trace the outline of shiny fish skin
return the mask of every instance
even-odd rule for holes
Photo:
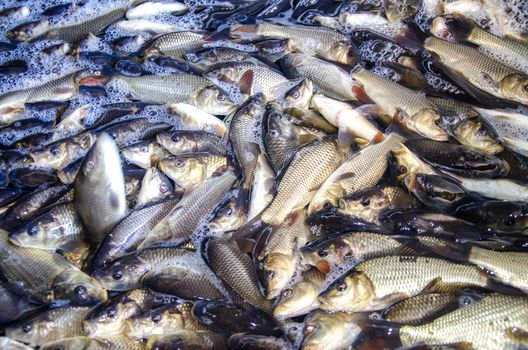
[[[43,350],[54,350],[58,349],[65,350],[87,349],[92,350],[145,350],[145,345],[143,341],[127,337],[123,335],[113,335],[111,336],[107,336],[100,338],[93,338],[82,336],[67,338],[45,344],[40,348]]]
[[[171,56],[182,57],[185,52],[200,49],[206,41],[203,39],[205,32],[176,31],[178,32],[163,34],[152,41],[142,52],[142,56],[146,59],[155,54],[159,54]]]
[[[220,137],[214,134],[202,131],[194,131],[181,130],[173,132],[167,131],[158,133],[156,137],[159,144],[174,155],[189,153],[198,153],[203,152],[215,155],[224,155],[225,151]]]

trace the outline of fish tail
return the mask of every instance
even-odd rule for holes
[[[215,32],[207,33],[203,35],[202,40],[209,42],[211,42],[223,40],[227,40],[232,39],[230,35],[230,31],[228,27],[226,29],[219,31]]]
[[[248,239],[255,240],[263,230],[270,226],[261,219],[261,213],[254,218],[236,231],[234,232],[229,240],[231,242],[235,242],[239,240],[246,240]]]
[[[396,43],[406,48],[416,49],[420,49],[423,45],[424,41],[426,37],[416,24],[408,23],[400,32],[394,39]]]

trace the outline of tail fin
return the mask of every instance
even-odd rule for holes
[[[451,16],[446,18],[445,23],[454,39],[458,41],[470,41],[470,37],[472,33],[476,26],[476,24],[467,18],[462,16]]]
[[[253,219],[237,230],[233,234],[229,240],[230,242],[234,242],[241,239],[256,239],[261,232],[265,229],[270,226],[270,225],[261,220],[261,213]]]
[[[259,37],[258,32],[258,25],[254,24],[239,24],[241,25],[235,26],[230,31],[229,35],[231,39],[253,40]]]
[[[397,324],[384,320],[378,320],[366,318],[358,322],[362,332],[361,336],[356,341],[354,345],[354,349],[363,350],[390,349],[400,348],[401,344],[399,333],[400,328]]]

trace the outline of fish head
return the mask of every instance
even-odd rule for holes
[[[29,154],[35,165],[39,166],[48,167],[60,167],[65,164],[69,155],[68,149],[67,142],[58,142],[50,144],[41,150],[32,151]]]
[[[284,319],[305,314],[318,307],[319,304],[317,298],[319,290],[315,285],[309,282],[300,281],[302,282],[297,283],[290,288],[282,290],[278,304],[274,307],[273,314],[277,319]]]
[[[341,41],[337,41],[339,42],[334,43],[328,52],[324,53],[326,57],[334,61],[347,65],[355,65],[358,61],[358,55],[357,51],[353,45],[349,43]]]
[[[245,220],[245,216],[243,208],[239,207],[236,202],[236,198],[233,197],[227,202],[222,206],[218,207],[215,211],[213,218],[209,221],[208,225],[210,230],[214,232],[224,232],[233,231],[241,227]]]
[[[406,187],[421,200],[428,202],[428,201],[435,202],[453,203],[464,198],[467,193],[463,188],[452,182],[440,176],[424,174],[419,173],[414,175],[406,177],[404,181]]]
[[[338,212],[353,217],[359,218],[371,222],[375,221],[378,215],[378,213],[386,209],[390,204],[390,199],[381,188],[372,188],[359,191],[348,196],[341,198],[339,202]]]
[[[109,69],[105,68],[106,69],[89,69],[83,70],[75,74],[74,80],[77,85],[90,86],[104,86],[112,79],[114,72]]]
[[[328,314],[318,311],[316,311],[308,316],[308,318],[304,325],[302,333],[303,332],[302,349],[317,350],[322,350],[330,348],[338,348],[342,345],[341,342],[346,336],[344,333],[346,328],[342,321],[339,317],[335,317],[336,314]]]
[[[163,147],[171,150],[175,154],[179,154],[183,153],[196,149],[197,143],[194,138],[192,133],[170,132],[163,132],[163,131],[158,134],[156,138],[159,144]]]
[[[150,141],[145,141],[125,148],[120,151],[124,159],[128,162],[143,167],[150,167],[151,165],[152,156],[154,155],[154,147],[152,146]]]
[[[503,79],[500,83],[500,88],[504,96],[505,96],[509,99],[517,101],[523,104],[528,105],[528,80],[527,76],[518,73],[514,73],[509,75]]]
[[[296,259],[292,255],[288,255],[277,253],[270,253],[260,263],[258,271],[259,280],[264,290],[265,297],[270,300],[279,295],[281,291],[288,284],[295,272]]]
[[[322,210],[330,210],[339,206],[339,199],[343,194],[343,190],[339,182],[335,182],[326,186],[323,185],[319,191],[315,195],[308,206],[307,213],[309,215]]]
[[[327,290],[320,294],[318,299],[321,304],[321,309],[327,311],[345,311],[349,312],[360,311],[364,311],[364,308],[369,305],[370,302],[375,299],[375,293],[373,285],[367,275],[360,271],[353,271],[343,278],[339,279],[329,286]]]
[[[298,85],[294,87],[285,94],[284,100],[282,104],[284,108],[295,108],[308,109],[310,104],[311,99],[314,91],[313,84],[310,80],[304,78]]]
[[[431,173],[430,168],[413,153],[407,147],[400,143],[400,148],[391,150],[394,157],[397,168],[397,180],[402,181],[406,176],[418,173]]]
[[[115,290],[120,291],[133,289],[139,287],[141,278],[150,268],[134,253],[125,256],[119,259],[110,265],[106,267],[97,270],[93,273],[93,277],[105,288],[109,290]]]
[[[433,140],[442,141],[448,141],[448,134],[446,130],[442,127],[441,117],[432,109],[425,108],[427,109],[423,109],[412,117],[408,122],[411,129],[416,130],[419,134],[424,136]]]
[[[182,315],[175,305],[168,305],[148,310],[126,320],[125,323],[124,334],[131,337],[144,337],[148,338],[151,335],[161,335],[170,333],[174,330],[178,330],[183,328],[183,320]]]
[[[478,118],[473,118],[462,121],[453,131],[457,138],[465,141],[465,143],[481,150],[491,153],[496,153],[500,152],[504,149],[502,145],[498,143],[484,124]]]
[[[100,285],[98,281],[92,278],[88,275],[76,269],[71,268],[57,275],[54,281],[52,289],[53,297],[54,301],[67,301],[73,306],[88,306],[98,304],[107,300],[107,291]]]
[[[196,187],[204,178],[206,174],[205,164],[192,156],[181,156],[179,157],[173,157],[162,160],[158,163],[158,167],[162,172],[166,174],[174,181],[176,185],[183,188]]]
[[[48,338],[51,331],[52,333],[54,326],[54,321],[41,316],[36,316],[25,321],[16,323],[7,327],[5,331],[7,337],[26,343],[33,345],[38,345],[44,343]]]
[[[104,132],[99,135],[87,154],[79,171],[79,174],[85,177],[95,177],[104,176],[104,172],[107,171],[107,167],[114,169],[121,168],[121,161],[118,148],[113,138],[107,133]]]
[[[236,105],[230,97],[224,92],[219,88],[215,86],[209,86],[203,88],[199,90],[195,98],[195,102],[197,107],[209,113],[216,115],[226,115],[230,113],[236,109]]]
[[[63,226],[51,213],[47,213],[37,219],[10,233],[9,238],[11,242],[19,246],[26,247],[31,247],[45,249],[59,245],[63,242],[64,236],[61,234],[65,228]]]
[[[141,187],[142,193],[144,188],[147,193],[157,198],[167,196],[174,191],[171,183],[160,171],[155,168],[149,168],[145,174]]]
[[[14,28],[6,34],[10,40],[18,42],[24,42],[29,41],[42,35],[49,29],[49,22],[46,20],[42,20],[22,24]]]

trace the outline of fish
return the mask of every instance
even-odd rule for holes
[[[124,160],[130,163],[138,166],[142,168],[147,169],[154,165],[159,161],[165,159],[169,154],[169,152],[157,142],[145,141],[140,142],[126,147],[121,150],[121,154]],[[160,135],[158,133],[156,136]]]
[[[158,303],[154,294],[148,290],[141,288],[122,293],[110,299],[106,302],[93,309],[84,317],[83,326],[84,331],[91,337],[104,336],[111,334],[120,334],[124,331],[125,320],[143,310],[149,309]]]
[[[159,55],[163,55],[181,57],[188,51],[201,49],[203,44],[207,41],[205,36],[205,32],[201,31],[191,32],[193,31],[174,31],[174,32],[163,34],[153,39],[151,43],[148,44],[140,55],[146,59],[155,54]]]
[[[87,349],[110,350],[144,350],[145,346],[143,341],[134,339],[123,335],[110,335],[103,338],[93,338],[85,336],[81,336],[66,338],[52,342],[47,343],[42,346],[41,349],[46,350],[55,350],[53,349],[69,350],[86,348]]]
[[[199,106],[195,106],[184,103],[174,103],[169,105],[168,107],[171,114],[175,115],[175,117],[191,127],[194,127],[195,129],[212,133],[220,137],[224,137],[227,131],[226,124],[211,114],[220,114],[222,115],[231,113],[234,109],[234,105],[229,105],[229,102],[225,102],[226,96],[219,92],[216,98],[218,104],[224,104],[225,113],[223,113],[212,111],[208,113],[207,109]]]
[[[371,259],[359,264],[347,275],[333,283],[328,289],[319,296],[322,310],[331,311],[343,311],[350,312],[373,311],[385,308],[401,300],[418,295],[428,288],[433,288],[435,284],[448,286],[450,285],[472,287],[486,287],[489,277],[480,272],[478,267],[473,265],[464,265],[441,259],[418,256],[386,256]]]
[[[44,307],[41,305],[30,302],[26,297],[19,295],[13,291],[6,285],[2,283],[0,286],[0,305],[2,305],[3,311],[0,317],[0,324],[7,324],[17,320],[26,318],[36,312],[41,311]]]
[[[356,50],[345,35],[333,30],[325,28],[310,27],[298,25],[293,25],[285,26],[278,24],[265,22],[255,25],[238,25],[231,28],[230,35],[239,38],[273,38],[290,39],[293,50],[309,55],[319,55],[329,60],[335,61],[344,64],[354,65],[357,61]]]
[[[171,129],[172,125],[165,123],[150,123],[147,118],[137,118],[131,120],[113,123],[101,130],[110,135],[119,147],[125,146],[154,136],[160,131]]]
[[[56,183],[58,179],[56,174],[56,170],[47,168],[31,168],[19,168],[14,170],[9,173],[9,181],[14,187],[24,189],[32,189],[37,188],[41,186],[51,185]]]
[[[455,80],[467,91],[477,98],[482,98],[483,94],[497,98],[517,102],[523,104],[528,103],[528,92],[526,88],[527,80],[526,75],[505,65],[499,61],[485,55],[477,49],[456,43],[452,43],[432,37],[429,37],[424,44],[424,48],[431,52],[450,75]]]
[[[352,144],[352,137],[357,136],[363,139],[368,143],[377,143],[383,140],[384,136],[363,114],[355,110],[350,104],[336,100],[331,99],[319,94],[317,94],[312,97],[311,103],[329,123],[338,128],[338,139],[342,145],[348,145]]]
[[[126,202],[124,176],[121,167],[121,161],[117,147],[111,136],[105,133],[101,133],[83,161],[74,185],[74,202],[90,242],[95,246],[99,245],[105,236],[129,211]]]
[[[480,152],[466,146],[446,143],[441,143],[436,141],[423,139],[411,140],[406,142],[406,146],[412,151],[416,152],[420,157],[430,164],[435,166],[436,168],[446,170],[452,173],[470,177],[482,177],[491,178],[503,175],[506,171],[505,166],[501,159],[491,154]]]
[[[319,140],[321,138],[315,135],[305,128],[297,126],[288,120],[287,116],[283,113],[277,104],[268,104],[263,123],[264,127],[265,136],[263,141],[265,150],[273,170],[277,173],[288,161],[295,152],[303,145],[312,141]]]
[[[90,307],[64,307],[53,309],[46,311],[27,320],[16,323],[11,325],[6,328],[6,336],[19,341],[35,346],[40,346],[46,343],[69,337],[80,336],[84,334],[82,324],[83,319],[91,309]]]
[[[200,153],[204,152],[213,155],[225,155],[225,149],[222,143],[222,138],[210,132],[198,131],[179,130],[173,132],[167,131],[163,131],[157,134],[156,137],[157,142],[165,149],[174,155],[178,155],[188,153]],[[225,128],[222,133],[223,135],[225,132]]]
[[[11,231],[15,229],[35,215],[41,209],[51,204],[60,202],[60,198],[64,196],[70,189],[69,185],[57,184],[57,185],[45,187],[32,192],[28,193],[17,200],[0,219],[1,226],[5,229]]]
[[[22,5],[24,6],[19,6],[4,8],[0,13],[0,17],[5,17],[11,19],[20,19],[29,16],[30,12],[30,11],[29,7]]]
[[[359,87],[361,86],[352,79],[348,71],[339,66],[321,59],[304,54],[298,53],[290,53],[282,58],[279,62],[286,75],[292,79],[298,79],[305,78],[310,80],[314,87],[314,91],[325,96],[336,99],[346,101],[356,101],[361,99]]]
[[[76,135],[84,131],[89,125],[89,121],[88,119],[90,111],[90,105],[82,105],[61,118],[60,122],[53,128],[53,139],[58,140],[67,137]]]
[[[141,339],[142,338],[149,338],[155,335],[163,335],[170,334],[176,331],[183,330],[196,330],[200,329],[204,330],[207,329],[192,318],[190,311],[192,307],[192,303],[184,303],[180,305],[173,304],[159,306],[142,312],[131,317],[125,321],[125,328],[123,334],[129,337]]]
[[[470,294],[458,293],[436,293],[422,294],[402,301],[392,306],[383,313],[382,318],[390,322],[407,325],[416,326],[426,323],[428,323],[441,316],[462,307],[468,306],[475,302],[474,297]]]
[[[379,215],[388,210],[398,208],[415,208],[420,207],[419,201],[400,187],[392,186],[379,186],[371,188],[367,188],[343,197],[339,200],[339,205],[337,211],[342,214],[362,220],[366,222],[371,222],[375,224],[379,224]]]
[[[226,349],[226,341],[223,336],[216,333],[205,330],[195,331],[183,330],[179,330],[166,335],[152,336],[147,343],[147,347],[150,349],[164,349],[183,348],[206,349]]]
[[[407,242],[400,237],[388,235],[383,232],[353,231],[344,233],[331,234],[311,242],[301,249],[301,259],[303,265],[316,267],[319,271],[325,274],[344,266],[350,267],[366,260],[387,255],[392,255],[397,254],[404,255],[408,252],[412,252],[412,249],[406,247]]]
[[[224,296],[218,286],[220,285],[219,281],[212,277],[206,265],[199,258],[185,257],[179,265],[176,261],[169,266],[163,266],[150,271],[142,277],[141,284],[153,291],[166,294],[175,295],[184,299],[222,299]]]
[[[2,336],[4,337],[0,337],[0,346],[1,346],[6,349],[15,350],[29,350],[33,349],[33,348],[15,340],[7,337]]]
[[[242,206],[247,206],[248,197],[249,197],[255,169],[258,157],[261,152],[259,144],[255,142],[254,131],[261,122],[265,111],[266,97],[262,94],[257,94],[247,100],[248,101],[235,112],[230,122],[228,134],[228,144],[232,147],[234,159],[240,169],[242,175],[241,186],[239,190],[238,200]]]
[[[523,203],[491,200],[483,202],[466,204],[457,208],[455,212],[455,215],[465,218],[470,221],[479,223],[500,231],[509,232],[525,232],[528,228],[528,226],[526,222],[528,214],[528,207]]]
[[[271,302],[263,297],[258,287],[258,280],[257,275],[250,257],[241,251],[234,242],[229,242],[214,238],[210,238],[206,243],[204,247],[203,254],[204,259],[213,272],[220,278],[237,297],[234,302],[238,304],[243,308],[253,307],[261,310],[268,314],[272,312]]]
[[[186,249],[173,247],[168,248],[162,247],[156,247],[135,251],[120,257],[112,261],[110,265],[101,268],[94,271],[92,275],[103,287],[109,290],[120,291],[125,291],[139,288],[141,283],[141,279],[145,274],[154,269],[169,265],[182,257],[188,258],[193,256],[193,253]]]
[[[1,128],[4,138],[1,139],[0,142],[3,146],[11,146],[18,141],[22,140],[22,135],[28,135],[28,137],[45,132],[52,126],[53,122],[49,122],[38,119],[22,119]]]
[[[178,28],[171,24],[161,23],[146,19],[137,19],[121,20],[115,24],[115,28],[116,27],[129,33],[134,33],[138,34],[145,33],[149,33],[153,35],[158,35],[166,33],[172,32]]]
[[[275,306],[273,312],[274,317],[280,320],[303,315],[308,313],[318,308],[319,306],[318,295],[322,290],[325,283],[325,275],[314,268],[302,273],[302,279],[290,287],[283,290],[280,295],[278,302]]]
[[[445,22],[450,34],[459,42],[467,42],[478,46],[479,50],[493,58],[500,60],[501,62],[528,75],[528,65],[526,61],[528,58],[528,48],[527,44],[513,39],[507,36],[497,36],[482,29],[472,20],[462,16],[447,16]]]
[[[497,138],[503,142],[505,146],[523,155],[528,156],[528,146],[525,141],[526,140],[525,135],[528,125],[528,115],[521,113],[516,113],[500,110],[492,110],[475,107],[483,120],[494,132],[497,136]]]
[[[442,141],[447,141],[448,135],[446,131],[441,127],[440,120],[440,116],[435,105],[419,92],[405,87],[386,78],[381,77],[361,67],[357,67],[350,75],[361,84],[365,94],[379,106],[387,114],[391,116],[397,116],[398,120],[408,128],[422,136],[433,140]]]
[[[136,99],[153,103],[167,104],[176,103],[183,103],[195,105],[200,109],[212,114],[225,115],[230,113],[234,108],[234,104],[227,95],[205,78],[185,73],[163,76],[149,75],[135,77],[120,75],[115,77],[118,81],[122,81],[127,87],[131,95]],[[173,88],[178,85],[178,89]]]
[[[226,156],[217,156],[206,153],[190,153],[176,156],[170,156],[158,162],[158,168],[180,188],[185,192],[191,192],[200,186],[215,174],[221,172],[228,167]]]
[[[162,244],[164,245],[178,243],[188,239],[200,226],[202,220],[209,216],[211,211],[217,206],[235,182],[236,177],[230,169],[222,174],[210,178],[195,190],[183,196],[181,200],[164,219],[159,222],[149,233],[145,239],[139,246],[141,248]]]
[[[409,346],[416,343],[425,343],[431,345],[462,343],[475,348],[484,349],[491,349],[505,347],[522,347],[525,343],[522,339],[516,336],[514,329],[525,328],[527,322],[524,313],[520,311],[526,303],[526,298],[519,296],[511,296],[496,294],[492,294],[467,307],[460,308],[423,325],[413,326],[401,326],[397,332],[403,346]],[[459,333],[460,328],[469,326],[477,331]]]
[[[363,315],[356,313],[347,313],[343,312],[329,313],[321,311],[315,311],[308,316],[303,328],[303,337],[301,345],[303,349],[343,349],[351,345],[359,336],[361,332],[361,328],[359,322],[363,319]]]
[[[143,179],[141,186],[140,191],[137,196],[136,207],[140,207],[151,202],[156,202],[161,200],[167,197],[174,195],[174,188],[170,182],[160,171],[155,168],[148,168]]]
[[[171,211],[178,202],[178,199],[169,198],[158,202],[148,204],[132,211],[115,226],[105,237],[101,245],[92,259],[92,269],[97,269],[106,265],[129,252],[132,252],[143,240],[154,226]]]
[[[329,123],[323,116],[316,112],[312,110],[302,109],[294,107],[292,108],[285,108],[284,111],[287,115],[293,117],[292,122],[299,125],[319,130],[327,134],[332,134],[337,132],[337,128]]]
[[[107,293],[99,283],[56,254],[39,249],[18,247],[9,242],[7,232],[2,230],[0,248],[3,257],[0,261],[0,271],[9,283],[14,285],[18,290],[22,290],[33,301],[57,305],[88,306],[107,300]]]
[[[273,199],[273,194],[275,183],[275,174],[265,153],[261,152],[258,156],[254,172],[253,182],[251,188],[250,202],[249,205],[246,221],[250,221],[265,209]]]
[[[265,242],[266,246],[262,249],[255,248],[254,254],[254,258],[256,262],[257,273],[266,298],[270,300],[278,296],[285,287],[289,285],[291,280],[294,276],[299,262],[300,256],[298,249],[299,246],[304,246],[311,237],[312,233],[309,227],[306,223],[306,215],[300,210],[291,214],[283,223],[270,233],[263,232],[256,242],[256,248]]]
[[[312,98],[314,89],[313,84],[309,79],[305,79],[285,94],[284,101],[281,102],[283,108],[293,108],[308,109]]]
[[[246,216],[244,212],[244,208],[240,207],[237,203],[237,197],[231,197],[216,208],[212,214],[212,217],[208,221],[207,225],[209,230],[216,233],[223,233],[237,230],[239,228],[246,222]]]
[[[176,15],[181,15],[188,11],[188,6],[179,2],[169,3],[157,2],[153,1],[149,1],[138,5],[134,7],[126,12],[126,18],[131,19],[148,17],[155,16],[160,14],[169,13]]]
[[[229,348],[239,350],[260,348],[281,350],[290,349],[291,345],[286,341],[282,339],[274,337],[268,336],[263,336],[251,334],[235,333],[229,337],[227,343]]]
[[[385,140],[378,144],[369,146],[362,150],[354,156],[348,159],[333,172],[320,187],[310,202],[307,212],[310,215],[326,206],[337,207],[339,198],[363,188],[368,188],[376,185],[383,175],[388,167],[388,155],[391,150],[396,147],[401,137],[395,134],[386,136]],[[366,173],[364,169],[370,169]]]
[[[192,311],[193,317],[199,322],[217,332],[230,334],[251,332],[252,334],[278,336],[282,333],[273,318],[259,310],[248,311],[235,305],[223,300],[203,300],[195,302]]]
[[[62,170],[73,163],[82,158],[86,155],[95,143],[97,138],[96,134],[90,131],[68,138],[60,139],[45,146],[43,148],[31,151],[29,155],[32,159],[35,166],[47,167],[59,170]]]
[[[22,227],[9,233],[9,241],[19,246],[24,247],[43,249],[51,251],[57,251],[69,261],[79,267],[88,254],[89,248],[84,235],[84,231],[74,205],[75,204],[69,203],[55,205],[51,208]]]

